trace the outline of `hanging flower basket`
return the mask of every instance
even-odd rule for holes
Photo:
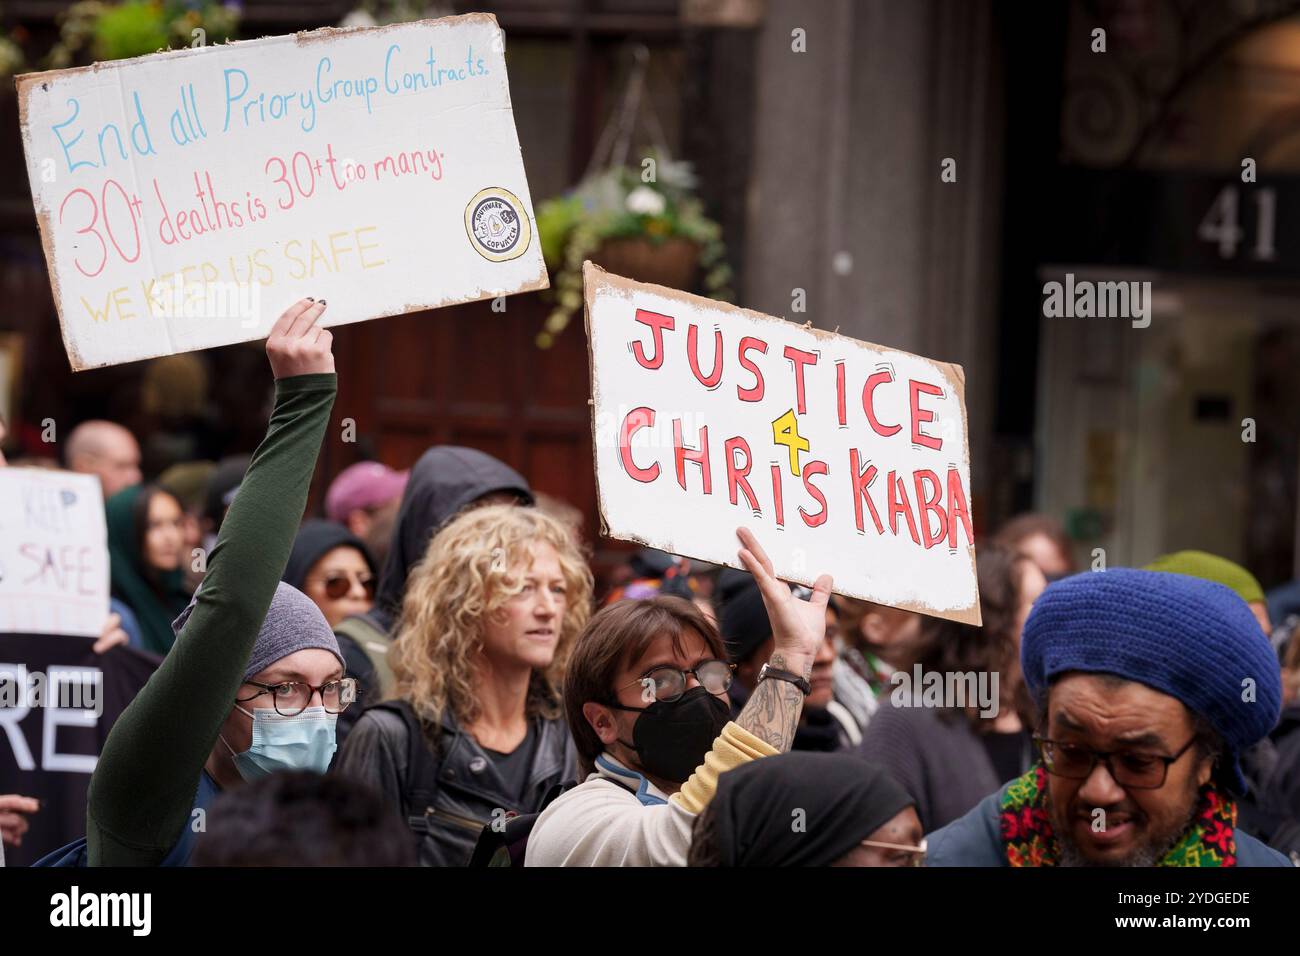
[[[548,348],[583,306],[582,265],[588,258],[610,272],[636,280],[688,291],[701,291],[714,298],[731,301],[731,276],[719,224],[705,215],[690,164],[671,159],[651,103],[643,98],[649,54],[643,45],[633,49],[634,61],[621,107],[615,111],[596,148],[585,176],[568,194],[540,203],[535,210],[541,247],[552,276],[550,297],[555,304],[536,340],[539,347]],[[631,149],[638,121],[643,111],[654,147],[637,156]]]
[[[678,289],[688,289],[692,287],[699,268],[700,245],[691,239],[674,237],[658,242],[646,237],[606,239],[591,257],[593,262],[610,272],[642,282],[657,284]]]
[[[726,262],[719,224],[704,215],[701,201],[694,195],[694,179],[688,164],[657,159],[655,180],[645,183],[637,170],[614,166],[589,175],[570,194],[538,204],[537,221],[542,249],[552,276],[552,298],[555,304],[536,340],[539,347],[548,348],[582,307],[582,263],[589,259],[612,273],[685,291],[700,289],[713,298],[731,301],[731,271]]]

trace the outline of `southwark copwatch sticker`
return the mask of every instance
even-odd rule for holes
[[[526,251],[531,239],[531,225],[519,198],[505,188],[489,187],[476,194],[466,207],[465,222],[467,233],[476,250],[485,258],[494,261],[507,261],[518,257]]]

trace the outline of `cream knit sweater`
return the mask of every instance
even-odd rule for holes
[[[648,783],[644,792],[666,803],[645,806],[627,786],[616,782],[618,776],[598,770],[583,783],[555,800],[539,817],[528,838],[525,866],[685,866],[695,819],[713,797],[720,773],[757,758],[779,752],[735,723],[729,721],[700,765],[681,789],[670,797]],[[601,759],[622,767],[607,754]]]

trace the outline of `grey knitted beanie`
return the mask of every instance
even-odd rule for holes
[[[261,626],[244,673],[245,680],[285,657],[302,649],[317,648],[330,652],[345,665],[337,640],[319,608],[304,594],[290,585],[280,582]],[[201,587],[190,603],[172,625],[173,631],[178,635],[194,608],[201,593]]]

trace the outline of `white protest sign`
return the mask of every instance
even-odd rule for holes
[[[63,471],[12,467],[0,469],[0,633],[42,633],[99,637],[109,611],[109,566],[106,523],[100,483],[96,477]]]
[[[838,593],[964,622],[980,622],[971,517],[964,373],[960,367],[877,346],[688,294],[610,275],[589,263],[584,268],[587,327],[591,362],[594,440],[599,504],[605,533],[674,553],[738,567],[736,527],[751,527],[783,579],[811,585],[820,572],[831,573]]]
[[[28,173],[67,353],[76,370],[264,337],[283,309],[306,295],[328,300],[327,326],[542,288],[548,285],[512,112],[501,34],[492,15],[473,15],[356,30],[332,29],[177,51],[83,68],[24,75],[16,80]]]

